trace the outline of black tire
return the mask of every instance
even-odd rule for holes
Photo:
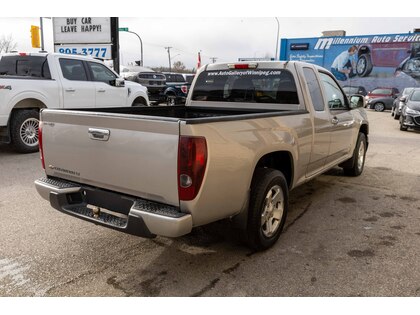
[[[273,245],[279,238],[285,222],[288,210],[288,187],[287,182],[284,176],[280,171],[268,168],[260,168],[255,171],[253,181],[252,179],[250,202],[248,212],[248,221],[246,233],[246,240],[249,247],[258,251],[267,249]],[[268,194],[273,194],[273,190],[275,195],[281,191],[280,199],[282,196],[282,209],[272,209],[271,212],[266,209],[266,202]],[[266,215],[266,224],[261,224],[264,217],[264,212]],[[273,231],[266,231],[270,226],[273,227]],[[279,218],[275,218],[277,210]],[[270,225],[267,224],[270,220]]]
[[[366,53],[359,56],[356,66],[356,71],[359,76],[362,77],[368,76],[371,72],[373,68],[370,54]]]
[[[175,106],[176,104],[176,96],[171,94],[169,94],[168,96],[167,94],[167,98],[166,105],[169,106]]]
[[[403,131],[407,131],[408,129],[408,127],[406,126],[404,126],[403,121],[404,121],[404,117],[401,115],[399,120],[400,126],[400,130]]]
[[[11,121],[11,126],[10,128],[12,143],[16,151],[20,153],[31,153],[35,152],[39,150],[38,141],[39,114],[37,110],[28,109],[30,110],[17,110],[13,113]]]
[[[132,106],[134,107],[143,106],[147,106],[147,103],[145,99],[141,98],[140,99],[136,99],[133,103]]]
[[[374,110],[378,112],[383,112],[385,109],[385,104],[381,102],[378,102],[374,104]]]
[[[359,133],[356,145],[353,154],[352,158],[342,164],[343,166],[344,174],[348,176],[359,176],[363,171],[365,162],[365,158],[367,149],[367,142],[366,137],[364,133],[359,132]],[[362,151],[360,150],[362,145],[363,145],[363,149]],[[362,155],[362,158],[359,157]]]
[[[395,113],[394,115],[394,119],[397,120],[399,120],[400,117],[401,116]]]

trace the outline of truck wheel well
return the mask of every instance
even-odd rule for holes
[[[254,175],[256,169],[261,168],[272,168],[281,171],[285,177],[289,188],[291,187],[293,180],[293,160],[290,152],[284,151],[277,151],[279,152],[274,152],[267,154],[260,158],[258,162],[254,171]]]
[[[360,128],[360,132],[364,134],[366,138],[366,143],[368,147],[368,143],[367,139],[368,139],[369,128],[367,124],[362,124]]]
[[[366,46],[361,46],[358,51],[358,57],[360,57],[360,55],[368,53],[370,53],[370,48]]]
[[[133,101],[132,106],[138,106],[138,104],[142,105],[147,106],[147,104],[146,100],[142,97],[138,97]]]
[[[48,107],[41,101],[37,99],[32,98],[28,98],[20,101],[15,105],[13,109],[40,109]]]

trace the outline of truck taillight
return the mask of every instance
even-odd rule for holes
[[[207,159],[207,148],[206,139],[203,137],[199,137],[181,136],[179,140],[178,159],[178,187],[179,199],[185,201],[193,200],[197,195],[200,189],[203,179],[206,167]]]
[[[39,124],[38,133],[38,137],[39,147],[40,157],[43,169],[45,170],[45,163],[44,158],[43,149],[42,132],[43,124],[40,120]]]
[[[188,87],[184,85],[182,86],[181,87],[181,91],[185,94],[187,94],[188,90]]]

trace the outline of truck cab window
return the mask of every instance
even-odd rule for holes
[[[222,70],[203,71],[198,77],[191,100],[201,101],[224,102],[266,103],[267,104],[299,104],[299,102],[296,85],[293,76],[289,71],[281,69],[267,69],[248,70],[237,69],[228,71]]]
[[[25,77],[40,78],[51,79],[47,58],[43,56],[14,56],[3,56],[0,60],[0,75],[20,76]]]
[[[113,72],[106,67],[100,64],[93,62],[88,62],[88,64],[90,68],[92,73],[93,81],[102,82],[107,83],[105,84],[110,84],[110,81],[114,81],[117,77]]]
[[[329,109],[334,110],[345,110],[349,109],[346,100],[346,98],[337,84],[332,77],[322,72],[318,72],[321,78],[321,81],[324,87],[325,96]]]
[[[63,75],[64,78],[69,80],[76,81],[88,81],[86,72],[83,65],[83,61],[79,60],[72,59],[68,59],[60,58],[60,65]]]
[[[315,72],[310,68],[306,68],[306,66],[303,70],[306,81],[310,94],[313,106],[316,111],[323,111],[325,110],[324,101],[321,93],[321,89],[317,78],[316,77]]]

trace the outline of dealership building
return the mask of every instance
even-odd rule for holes
[[[420,86],[420,33],[391,34],[346,36],[344,31],[334,31],[330,32],[324,32],[322,37],[282,39],[280,49],[280,60],[294,60],[307,62],[319,65],[333,72],[342,86],[362,86],[369,90],[379,87],[395,87],[401,91],[404,87]]]

